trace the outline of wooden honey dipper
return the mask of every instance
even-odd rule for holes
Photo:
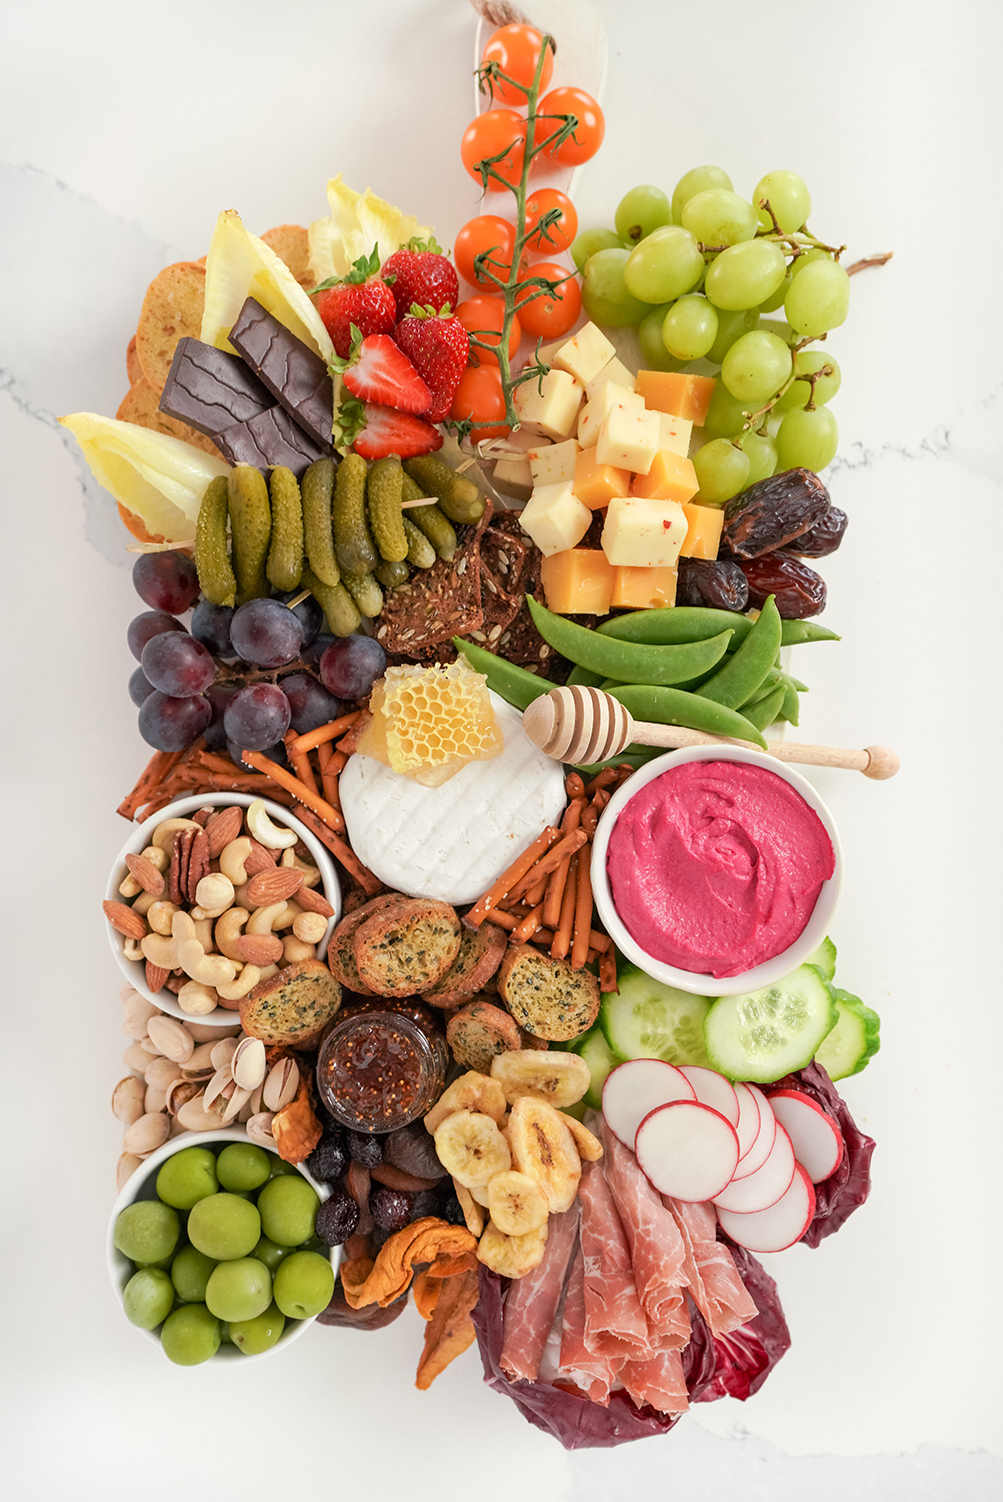
[[[523,724],[529,738],[551,758],[577,765],[588,765],[615,757],[633,742],[676,749],[696,745],[753,745],[672,725],[635,721],[626,708],[611,695],[589,686],[559,687],[534,700],[524,712]],[[861,750],[777,741],[769,743],[768,753],[783,762],[859,770],[872,779],[888,779],[899,770],[900,759],[892,749],[874,745]]]

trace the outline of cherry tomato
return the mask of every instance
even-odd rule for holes
[[[547,188],[537,190],[526,199],[526,224],[530,247],[540,253],[556,253],[567,250],[576,237],[578,230],[578,220],[576,211],[570,199],[557,189]],[[540,233],[536,233],[540,218],[555,209],[561,210],[561,217]]]
[[[485,295],[471,298],[460,303],[454,312],[466,330],[497,349],[504,320],[504,301],[501,297]],[[472,346],[470,350],[470,365],[498,365],[497,355]],[[509,359],[513,359],[521,340],[521,327],[519,317],[514,315],[509,338]]]
[[[504,152],[500,160],[492,164],[492,170],[502,177],[506,185],[517,186],[521,174],[525,144],[526,122],[522,116],[509,109],[492,109],[476,117],[467,128],[461,141],[461,156],[468,174],[480,184],[482,178],[476,168],[479,162]],[[489,176],[486,191],[503,191],[503,184]]]
[[[496,62],[502,72],[524,86],[521,90],[501,80],[485,83],[484,87],[492,90],[495,102],[518,106],[526,104],[526,92],[533,83],[543,43],[543,36],[536,28],[526,24],[509,24],[494,32],[484,49],[482,63]],[[553,49],[548,45],[541,72],[540,89],[547,89],[553,70]]]
[[[573,135],[556,148],[550,147],[545,155],[566,166],[578,165],[591,159],[598,150],[604,137],[605,127],[604,115],[596,100],[583,90],[572,87],[561,87],[553,90],[539,102],[538,115],[575,115],[578,122]],[[551,120],[542,122],[536,126],[536,139],[545,139],[557,129],[560,122]]]
[[[510,430],[509,425],[495,421],[505,416],[505,404],[499,366],[486,364],[479,367],[469,366],[462,375],[453,400],[450,417],[455,420],[470,419],[476,423],[487,423],[491,426],[475,427],[470,436],[475,443],[484,438],[507,436]]]
[[[474,263],[475,257],[479,254],[491,251],[492,263],[486,268],[503,282],[508,279],[516,231],[511,223],[497,215],[481,215],[467,222],[458,233],[454,247],[454,258],[458,274],[471,285],[494,291],[496,285],[486,276],[478,277]]]
[[[578,318],[581,307],[581,292],[576,274],[557,264],[542,262],[532,265],[521,279],[538,276],[555,281],[562,280],[562,285],[556,293],[545,292],[527,301],[517,296],[518,314],[523,332],[535,337],[549,338],[561,336],[570,330]],[[538,289],[528,288],[526,295],[527,300]]]

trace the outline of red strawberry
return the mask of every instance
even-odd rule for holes
[[[431,403],[431,393],[408,358],[388,335],[370,335],[362,340],[353,353],[352,362],[344,371],[343,384],[352,395],[368,402],[410,413],[421,414],[427,411]]]
[[[352,324],[364,335],[392,333],[397,316],[393,290],[379,276],[378,246],[369,257],[360,257],[347,277],[323,282],[314,290],[318,293],[317,310],[331,337],[337,356],[348,357],[352,346]]]
[[[394,331],[394,340],[412,362],[432,394],[432,404],[424,415],[431,422],[441,422],[448,416],[455,392],[469,358],[469,335],[459,319],[445,311],[438,315],[432,306],[424,308],[414,305],[410,313],[399,322]]]
[[[415,238],[391,255],[382,267],[381,275],[391,283],[399,320],[406,316],[412,305],[456,308],[459,298],[458,274],[433,237],[426,241]]]
[[[354,441],[354,451],[369,461],[395,454],[403,459],[431,452],[441,447],[443,442],[442,434],[428,423],[415,416],[383,406],[367,403],[365,407],[365,426]]]

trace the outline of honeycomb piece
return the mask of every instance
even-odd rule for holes
[[[357,750],[376,759],[425,786],[438,787],[471,761],[492,759],[503,750],[503,739],[497,725],[484,674],[474,672],[462,655],[448,665],[389,667],[384,678],[374,685],[370,703],[372,720],[358,741]]]

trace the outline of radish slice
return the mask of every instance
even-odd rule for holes
[[[687,1202],[700,1202],[712,1199],[728,1185],[738,1161],[738,1139],[734,1127],[719,1112],[699,1102],[680,1100],[656,1108],[644,1118],[637,1130],[635,1148],[639,1166],[656,1189],[664,1195]]]
[[[715,1206],[735,1213],[748,1214],[765,1210],[778,1201],[790,1186],[797,1167],[792,1143],[784,1128],[777,1123],[774,1143],[766,1162],[756,1172],[741,1179],[734,1179],[714,1198]]]
[[[666,1062],[655,1059],[636,1059],[621,1064],[607,1075],[602,1094],[602,1111],[607,1124],[624,1145],[633,1149],[636,1133],[643,1119],[656,1107],[678,1100],[696,1100],[694,1088],[680,1069]]]
[[[755,1095],[745,1083],[740,1082],[735,1084],[734,1089],[739,1105],[739,1118],[735,1124],[740,1148],[740,1166],[743,1157],[747,1155],[759,1135],[761,1119],[760,1109]]]
[[[797,1160],[804,1168],[813,1183],[820,1183],[834,1172],[842,1160],[844,1148],[842,1136],[834,1119],[812,1099],[802,1092],[786,1089],[770,1093],[769,1099],[772,1110],[791,1138]]]
[[[772,1150],[776,1133],[776,1119],[766,1097],[754,1085],[748,1084],[745,1087],[753,1097],[760,1113],[760,1122],[759,1133],[749,1151],[741,1157],[735,1176],[736,1179],[747,1177],[762,1167]]]
[[[813,1186],[805,1170],[798,1163],[792,1182],[783,1196],[772,1206],[756,1213],[740,1214],[724,1210],[718,1210],[719,1223],[726,1233],[736,1243],[753,1252],[775,1252],[784,1250],[801,1239],[811,1223],[815,1209],[815,1195]]]
[[[734,1126],[739,1125],[740,1107],[735,1088],[729,1080],[716,1071],[700,1066],[679,1066],[680,1071],[689,1081],[693,1088],[697,1100],[719,1112]]]

